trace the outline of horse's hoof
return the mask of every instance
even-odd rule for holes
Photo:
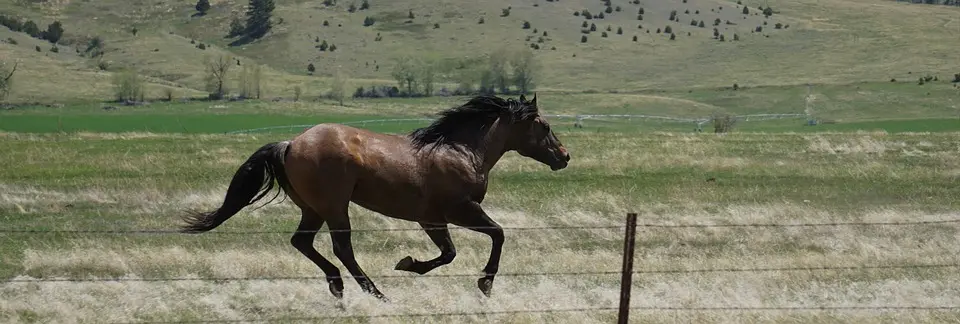
[[[329,288],[331,293],[339,300],[343,299],[343,294],[344,286],[343,281],[339,279],[329,280]]]
[[[398,262],[396,266],[395,265],[395,270],[409,271],[413,272],[412,268],[415,263],[414,259],[412,257],[408,256]]]
[[[490,297],[491,292],[493,283],[493,278],[491,277],[482,277],[484,278],[480,278],[477,282],[478,287],[481,291],[486,297]]]

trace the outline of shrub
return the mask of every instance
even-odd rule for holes
[[[370,8],[370,6],[368,0],[363,0],[361,4],[359,9],[362,10],[366,10]]]
[[[699,20],[698,27],[702,28],[705,28],[705,25],[703,21],[701,20],[700,22]]]
[[[582,35],[581,38],[581,43],[586,43],[587,41],[588,40],[586,35]]]
[[[598,17],[596,18],[601,19],[605,19],[605,16],[603,12],[602,12],[596,16]]]
[[[373,25],[375,22],[374,18],[368,16],[366,16],[363,22],[363,26],[365,26],[365,27]]]
[[[607,32],[603,31],[605,32],[602,32],[601,37],[605,37],[604,38],[608,37]]]
[[[641,13],[639,16],[638,14],[637,20],[643,21],[641,20],[643,20],[643,16]]]
[[[638,38],[635,34],[632,39],[632,41],[637,42],[638,40]]]
[[[582,28],[586,28],[590,26],[589,25],[586,21],[583,21],[583,23],[581,25]]]
[[[312,74],[313,73],[316,71],[315,67],[313,63],[309,63],[307,67],[307,71]]]
[[[726,114],[714,114],[713,118],[714,129],[715,133],[727,133],[731,131],[736,124],[736,120],[733,116]]]
[[[531,27],[529,22],[528,21],[524,21],[522,27],[522,29],[530,29],[530,27]]]
[[[664,33],[672,33],[673,31],[672,32],[672,27],[670,26],[666,26],[664,29]]]
[[[622,27],[618,27],[617,32],[618,35],[622,35],[623,33]]]
[[[674,40],[676,39],[676,35],[672,33],[671,32],[670,39],[670,40]]]

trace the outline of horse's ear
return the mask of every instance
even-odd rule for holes
[[[527,102],[526,98],[524,94],[521,94],[519,98],[519,100],[521,103],[525,103]]]
[[[535,107],[536,107],[537,95],[534,91],[533,98],[529,103]]]

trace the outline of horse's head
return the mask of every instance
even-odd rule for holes
[[[534,94],[533,99],[529,101],[521,94],[519,103],[529,110],[537,113],[526,114],[525,118],[515,119],[512,125],[512,132],[508,144],[508,148],[515,150],[521,155],[535,160],[549,166],[555,171],[567,167],[570,155],[550,127],[549,123],[538,111],[536,94]]]

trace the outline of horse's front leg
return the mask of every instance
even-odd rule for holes
[[[413,259],[410,255],[399,261],[394,269],[417,273],[422,275],[440,266],[451,263],[456,258],[456,250],[451,238],[446,224],[442,225],[438,225],[425,223],[420,223],[427,234],[440,250],[440,255],[433,259],[426,261],[420,261]]]
[[[467,201],[457,205],[446,216],[446,220],[450,223],[482,233],[486,234],[492,238],[492,249],[487,263],[483,270],[485,276],[478,280],[478,287],[485,296],[490,296],[494,278],[498,271],[502,248],[504,241],[504,236],[502,227],[490,218],[483,210],[479,203],[472,201]]]

